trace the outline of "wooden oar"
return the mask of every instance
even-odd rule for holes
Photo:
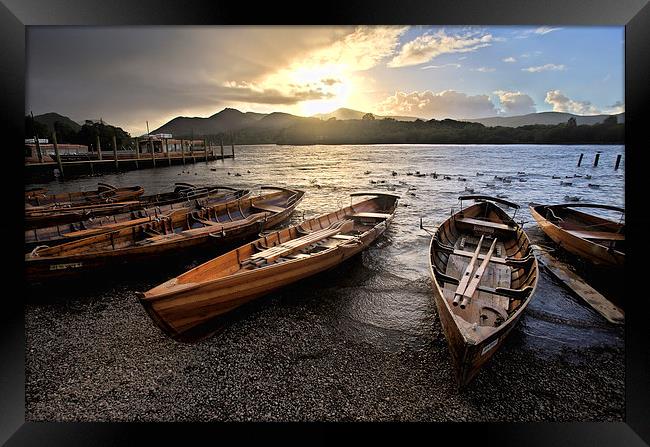
[[[472,280],[463,294],[463,298],[460,304],[461,309],[465,309],[469,301],[475,292],[482,277],[489,263],[497,242],[497,238],[495,237],[488,252],[485,256],[484,260],[476,271]]]
[[[452,303],[455,306],[457,306],[467,287],[474,267],[474,265],[477,259],[483,242],[484,237],[482,234],[476,249],[465,270],[455,293],[454,299]]]
[[[288,241],[284,243],[255,254],[250,257],[251,262],[256,264],[265,262],[269,263],[283,256],[285,256],[333,235],[343,232],[351,231],[354,226],[354,221],[349,220],[334,223],[329,227],[325,229],[311,233],[305,236]]]

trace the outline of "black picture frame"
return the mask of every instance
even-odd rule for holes
[[[2,219],[6,279],[2,303],[0,332],[0,441],[12,445],[127,445],[135,443],[135,436],[153,443],[181,436],[188,441],[206,436],[211,443],[221,441],[226,431],[246,436],[293,432],[341,433],[360,426],[344,424],[254,424],[255,431],[242,424],[181,424],[89,423],[45,423],[25,422],[24,363],[24,314],[21,290],[22,264],[22,215],[23,158],[18,148],[22,147],[25,105],[26,26],[43,25],[122,25],[323,24],[540,25],[625,25],[625,44],[626,218],[628,229],[628,266],[640,265],[643,247],[639,244],[642,218],[643,152],[650,150],[646,129],[650,82],[650,6],[647,0],[550,0],[525,2],[521,0],[469,0],[378,2],[368,1],[289,4],[210,1],[116,0],[2,0],[0,7],[0,63],[1,120],[4,150],[12,153],[4,158],[3,180],[8,217]],[[610,445],[642,446],[650,443],[650,413],[649,409],[650,353],[647,342],[647,294],[643,293],[643,276],[635,280],[629,267],[625,282],[626,308],[626,400],[625,423],[528,423],[407,425],[406,430],[419,432],[428,440],[456,439],[466,443],[488,442],[509,445],[571,445],[575,446]],[[396,427],[389,425],[360,425],[374,436],[382,438]]]

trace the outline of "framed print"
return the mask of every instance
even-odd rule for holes
[[[641,235],[646,110],[650,6],[645,1],[607,2],[411,2],[399,5],[369,3],[312,5],[319,14],[273,5],[255,7],[217,2],[62,3],[4,1],[1,7],[3,41],[3,122],[6,145],[6,288],[3,336],[1,440],[9,445],[132,442],[133,436],[170,441],[181,433],[281,434],[285,429],[310,432],[370,428],[377,433],[407,427],[431,434],[527,445],[647,445],[648,370],[643,279],[633,275],[642,265]]]

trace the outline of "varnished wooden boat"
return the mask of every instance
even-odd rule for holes
[[[599,204],[570,204],[544,205],[530,202],[529,207],[531,214],[545,234],[562,248],[596,266],[609,267],[623,267],[625,259],[625,240],[624,223],[615,222],[595,215],[579,211],[573,208],[604,209],[624,213],[624,209],[619,207]]]
[[[88,204],[95,204],[124,201],[134,199],[140,196],[144,193],[144,189],[140,186],[125,187],[119,188],[103,183],[98,183],[98,189],[94,191],[83,191],[55,194],[46,194],[35,191],[25,197],[26,206],[39,207],[50,205],[69,206]]]
[[[331,268],[363,250],[388,228],[397,206],[398,196],[384,193],[356,193],[351,196],[372,195],[369,199],[281,230],[260,238],[203,264],[144,293],[139,293],[140,301],[156,323],[170,336],[177,338],[213,319],[249,301],[301,279]]]
[[[433,285],[433,294],[443,330],[447,339],[454,365],[457,384],[461,388],[468,384],[498,349],[521,316],[535,292],[538,278],[538,263],[532,251],[528,237],[523,230],[497,203],[518,209],[518,205],[501,199],[477,195],[461,196],[461,210],[450,217],[437,229],[430,243],[430,269]],[[478,202],[462,210],[462,201],[471,199]]]
[[[240,199],[188,212],[182,208],[159,219],[52,247],[37,247],[25,256],[27,281],[38,282],[75,276],[87,273],[93,273],[100,269],[138,262],[154,262],[164,256],[177,256],[197,248],[224,245],[245,240],[256,235],[261,231],[272,227],[287,219],[302,199],[304,191],[267,187],[270,191],[254,197]]]
[[[189,200],[221,194],[221,190],[229,188],[222,186],[197,186],[186,183],[176,183],[173,191],[158,194],[146,195],[134,200],[104,203],[78,204],[63,204],[57,203],[40,206],[26,206],[25,213],[26,229],[49,227],[62,224],[78,222],[99,216],[104,216],[122,213],[157,206],[161,206],[174,203],[181,203]]]
[[[37,246],[42,245],[50,246],[104,233],[126,227],[158,220],[181,209],[187,212],[250,196],[250,190],[237,190],[232,188],[215,186],[199,190],[193,189],[187,192],[169,193],[158,195],[161,199],[159,204],[152,200],[155,196],[148,196],[150,202],[146,208],[84,219],[79,221],[40,228],[33,228],[25,231],[25,250],[31,250]],[[174,196],[177,200],[171,200]]]

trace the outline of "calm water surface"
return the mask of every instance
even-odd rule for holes
[[[261,185],[279,185],[306,190],[306,196],[291,219],[292,223],[350,204],[349,192],[374,189],[389,190],[402,195],[391,229],[362,255],[363,266],[378,273],[371,282],[357,287],[356,300],[341,307],[337,325],[345,336],[363,339],[390,350],[403,343],[418,344],[428,336],[429,322],[438,315],[431,301],[427,254],[430,235],[419,228],[420,217],[431,230],[449,216],[452,207],[458,208],[458,196],[469,192],[504,197],[523,206],[516,214],[533,241],[547,244],[527,209],[528,202],[559,203],[575,200],[624,206],[624,158],[618,171],[613,170],[617,155],[624,154],[624,146],[458,145],[414,145],[286,146],[237,146],[235,159],[135,171],[44,184],[53,192],[95,189],[99,180],[117,186],[143,185],[146,194],[169,191],[173,183],[179,181],[201,184],[222,184],[233,187],[256,188]],[[520,323],[519,334],[524,343],[542,355],[553,355],[566,347],[623,346],[622,331],[614,328],[596,313],[566,292],[554,279],[543,271],[536,294]],[[350,266],[350,277],[342,279],[340,287],[355,288],[355,273],[361,269]],[[592,162],[597,151],[601,152],[599,166],[595,169]],[[421,178],[406,173],[417,171],[428,175]],[[576,167],[581,152],[585,155],[581,167]],[[510,184],[494,177],[510,177]],[[573,182],[563,187],[560,182]],[[619,218],[615,212],[608,217]]]

